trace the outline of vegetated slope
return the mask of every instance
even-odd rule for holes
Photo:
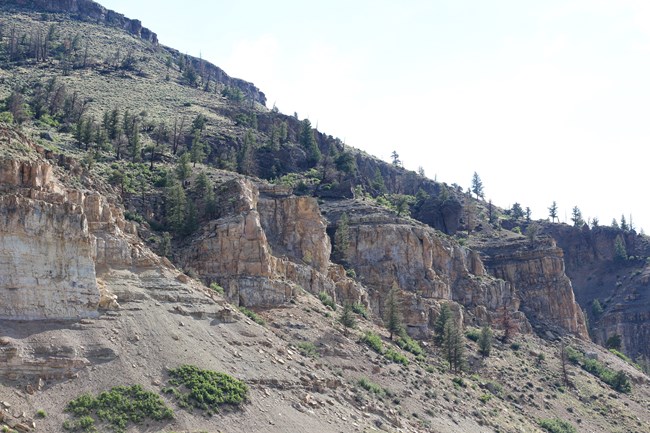
[[[39,408],[49,414],[37,424],[55,432],[70,415],[63,412],[66,403],[84,392],[98,393],[118,384],[143,384],[176,410],[176,421],[142,428],[159,430],[298,431],[402,430],[411,431],[539,431],[539,418],[564,418],[589,430],[648,431],[647,378],[619,359],[577,339],[570,343],[633,380],[631,395],[616,392],[595,376],[569,364],[568,387],[559,371],[558,344],[533,337],[513,283],[488,275],[479,256],[447,236],[406,217],[407,210],[431,226],[452,234],[469,221],[457,190],[381,162],[311,129],[309,123],[265,109],[249,85],[208,74],[209,66],[113,28],[69,20],[66,16],[12,11],[1,20],[16,37],[4,36],[3,98],[25,97],[23,131],[37,138],[38,146],[12,128],[2,127],[2,198],[6,201],[0,234],[5,246],[2,257],[25,272],[10,272],[1,311],[3,339],[0,351],[5,423],[28,425]],[[458,325],[485,324],[521,333],[511,343],[496,343],[489,359],[472,356],[463,380],[449,373],[444,350],[429,342],[419,357],[389,343],[386,332],[358,316],[359,330],[345,331],[338,322],[339,313],[326,308],[312,294],[367,310],[378,323],[389,308],[388,289],[395,283],[408,332],[428,339],[444,305],[449,305]],[[200,412],[185,413],[163,389],[168,381],[167,369],[188,363],[234,375],[251,386],[249,400],[240,410],[228,409],[210,419]],[[567,326],[554,329],[553,339],[569,330],[580,334],[580,317],[569,304],[545,310],[551,320],[561,316]],[[331,264],[328,230],[335,240],[343,212],[350,214],[348,245]],[[57,252],[82,253],[84,260],[39,271]],[[261,306],[266,327],[253,324],[231,305]],[[206,283],[222,283],[228,303],[217,293],[182,274],[163,255]],[[383,335],[384,349],[374,352],[360,338],[366,329]],[[46,56],[33,43],[54,28]],[[459,346],[474,354],[477,344],[461,338]],[[31,280],[69,282],[63,285],[35,284]],[[180,155],[184,153],[197,160],[196,169]],[[278,179],[273,185],[249,175]],[[111,131],[115,111],[120,126]],[[17,251],[34,251],[30,256],[20,256]],[[23,266],[26,259],[40,266]],[[30,322],[13,322],[19,315]]]

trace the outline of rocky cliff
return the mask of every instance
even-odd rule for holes
[[[302,288],[314,294],[326,292],[341,302],[366,302],[365,290],[345,275],[338,266],[330,263],[329,258],[331,248],[325,225],[315,199],[308,197],[298,197],[291,195],[289,190],[262,185],[258,186],[249,180],[236,179],[219,186],[219,202],[224,204],[218,219],[208,222],[199,233],[183,251],[180,259],[182,266],[209,282],[217,282],[225,288],[230,300],[245,306],[278,306],[291,300]]]
[[[558,247],[552,239],[538,239],[533,246],[527,239],[522,238],[513,241],[484,245],[481,249],[486,267],[491,274],[510,283],[520,298],[522,311],[540,328],[560,332],[569,331],[584,338],[588,338],[584,317],[581,309],[575,300],[571,281],[565,273],[564,255],[562,249]]]
[[[55,13],[63,13],[70,14],[74,18],[95,23],[102,24],[123,29],[134,35],[152,43],[157,44],[158,42],[157,35],[148,29],[143,27],[141,21],[136,19],[130,19],[119,13],[105,8],[99,4],[91,0],[5,0],[7,6],[14,6],[31,10],[37,10]]]
[[[571,278],[577,299],[581,306],[588,313],[592,338],[601,345],[605,345],[608,338],[618,334],[622,341],[622,350],[633,358],[643,357],[650,360],[650,289],[650,268],[646,258],[650,256],[650,245],[647,238],[632,231],[626,231],[610,227],[577,228],[563,224],[546,224],[544,228],[545,233],[553,237],[565,253],[567,275]],[[623,241],[629,259],[621,260],[616,258],[615,247],[617,236]],[[596,299],[604,311],[593,310],[592,305]]]
[[[393,216],[381,209],[359,200],[323,203],[323,209],[333,226],[332,233],[342,213],[347,212],[350,219],[349,230],[349,247],[345,253],[344,261],[354,270],[360,282],[368,288],[371,306],[380,317],[384,316],[388,293],[395,284],[400,290],[400,303],[405,322],[411,334],[423,337],[428,336],[438,313],[441,302],[454,302],[463,306],[468,314],[466,322],[478,325],[489,324],[500,327],[500,315],[507,311],[522,332],[530,332],[530,325],[519,309],[519,299],[509,282],[491,277],[486,271],[480,257],[474,252],[461,246],[450,238],[424,225]]]

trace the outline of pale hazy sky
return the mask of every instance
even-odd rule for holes
[[[231,75],[254,82],[267,95],[269,108],[275,103],[282,112],[309,118],[318,129],[388,161],[391,151],[397,150],[406,168],[415,170],[422,165],[428,177],[469,188],[474,170],[484,182],[486,197],[505,208],[516,202],[532,208],[534,218],[547,218],[549,204],[557,200],[562,221],[576,204],[585,218],[598,217],[602,225],[631,214],[636,227],[650,230],[650,206],[646,197],[650,133],[650,3],[646,0],[459,0],[259,1],[99,0],[101,4],[138,20],[157,33],[161,43],[215,63]]]

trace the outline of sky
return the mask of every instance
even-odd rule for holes
[[[346,143],[387,161],[395,150],[407,169],[423,168],[427,177],[468,188],[475,171],[484,184],[485,198],[506,209],[516,202],[531,208],[533,219],[547,218],[549,205],[556,200],[561,221],[570,222],[572,207],[577,206],[586,220],[596,217],[603,226],[624,215],[638,229],[650,230],[650,203],[646,197],[650,136],[650,3],[646,0],[390,0],[239,1],[99,0],[101,5],[142,21],[144,26],[156,32],[161,43],[212,62],[231,75],[252,82],[267,95],[267,107],[277,106],[281,112],[309,119],[322,132],[341,138]]]

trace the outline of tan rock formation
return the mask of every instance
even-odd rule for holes
[[[289,191],[263,186],[265,195],[261,198],[258,187],[248,180],[236,179],[221,186],[220,202],[224,204],[221,218],[210,222],[204,226],[202,232],[182,254],[181,261],[184,267],[193,271],[207,281],[216,281],[225,288],[230,299],[246,306],[275,306],[289,301],[301,288],[313,293],[324,291],[334,296],[354,302],[366,300],[365,293],[361,286],[345,276],[344,270],[335,267],[330,269],[329,257],[331,246],[326,231],[326,225],[313,198],[291,196]]]
[[[571,282],[565,273],[562,249],[558,248],[552,239],[541,240],[532,248],[528,241],[523,240],[487,247],[482,251],[487,255],[484,259],[486,266],[495,276],[512,284],[521,299],[521,308],[533,321],[544,325],[549,328],[568,331],[586,339],[589,339],[582,311],[575,300]]]

